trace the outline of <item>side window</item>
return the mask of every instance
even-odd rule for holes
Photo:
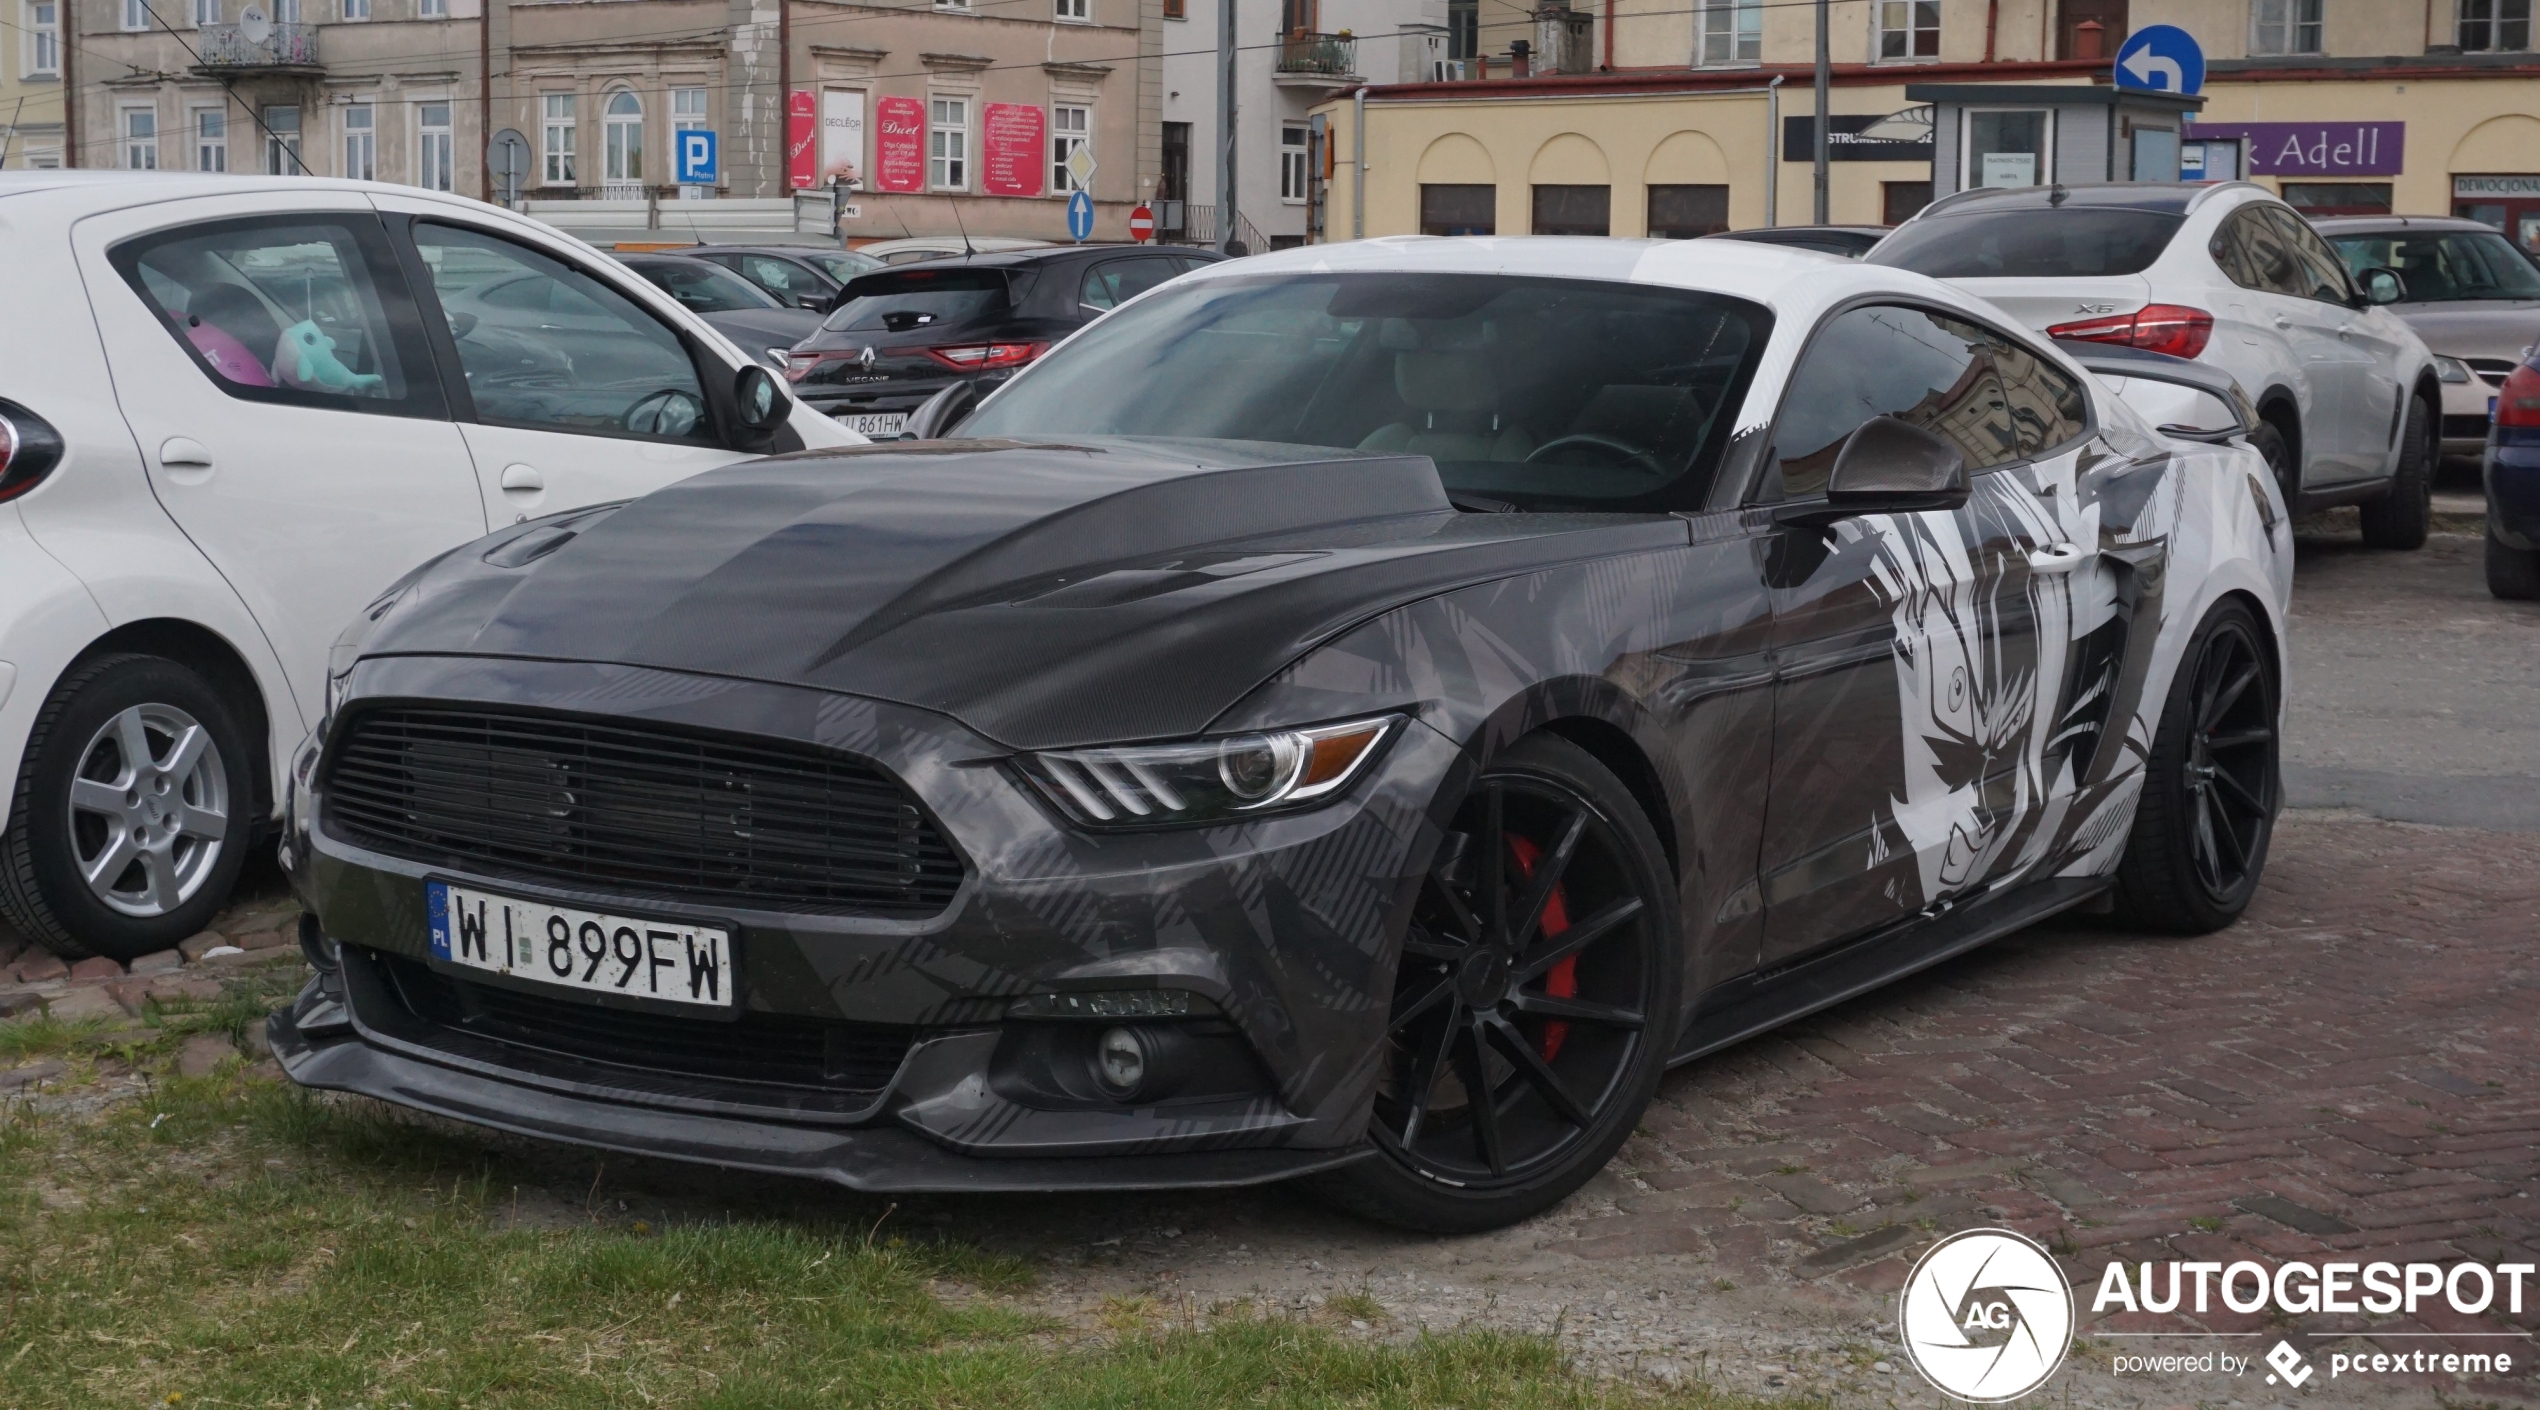
[[[2244,272],[2243,285],[2255,290],[2297,297],[2307,296],[2308,290],[2304,271],[2280,229],[2265,219],[2262,208],[2252,206],[2235,213],[2228,223],[2240,252]]]
[[[2027,459],[2060,449],[2084,435],[2089,425],[2086,394],[2078,382],[2026,345],[1996,332],[1987,335],[2004,389],[2009,415],[2018,437],[2020,455]]]
[[[486,422],[568,432],[703,444],[714,442],[696,365],[678,336],[627,297],[558,259],[482,232],[418,222],[413,235],[453,338],[478,419]]]
[[[1839,448],[1854,429],[1878,416],[1892,416],[1942,436],[1959,446],[1972,472],[2011,463],[2023,457],[1989,338],[1972,324],[1910,307],[1873,305],[1846,311],[1820,326],[1786,391],[1775,429],[1779,498],[1796,499],[1822,495]]]
[[[2302,267],[2301,283],[2303,296],[2340,305],[2348,301],[2351,291],[2342,263],[2305,221],[2289,209],[2266,207],[2265,213],[2282,231],[2284,239]]]
[[[109,259],[214,384],[239,399],[388,415],[441,418],[447,414],[419,315],[375,218],[353,214],[251,218],[194,226],[128,241],[111,249]]]
[[[1086,272],[1079,302],[1094,308],[1108,310],[1182,273],[1181,261],[1170,257],[1134,257],[1103,262]]]
[[[789,303],[802,294],[817,292],[812,276],[787,262],[762,256],[744,256],[742,271],[752,282]]]

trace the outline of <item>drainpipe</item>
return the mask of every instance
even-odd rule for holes
[[[795,192],[791,184],[792,157],[791,151],[790,18],[790,0],[777,0],[778,18],[778,92],[775,105],[778,141],[775,145],[778,156],[778,169],[775,184],[777,196],[790,199]],[[816,151],[819,128],[819,117],[816,108],[813,119],[813,138]]]
[[[1603,68],[1609,72],[1614,68],[1615,40],[1615,0],[1605,0],[1604,8],[1603,61]]]
[[[1779,147],[1781,127],[1778,90],[1786,75],[1776,74],[1765,87],[1767,107],[1765,189],[1766,210],[1764,225],[1769,228],[1778,225],[1778,169],[1780,164]]]
[[[79,33],[73,6],[65,5],[57,9],[57,33],[60,38],[58,56],[59,84],[64,104],[64,167],[68,169],[81,167],[78,119],[80,92],[75,80],[74,57],[78,50]]]
[[[1815,28],[1815,125],[1813,222],[1818,225],[1829,224],[1830,186],[1829,170],[1830,148],[1830,49],[1828,0],[1816,0]]]
[[[1357,240],[1364,237],[1364,203],[1365,177],[1367,169],[1365,135],[1365,104],[1368,87],[1362,86],[1354,93],[1353,130],[1354,164],[1352,237]]]
[[[2000,0],[1988,0],[1984,63],[1990,65],[1996,61],[1996,34],[1998,25]]]
[[[479,46],[480,74],[480,128],[478,145],[479,153],[481,199],[490,205],[494,198],[494,187],[489,163],[482,154],[491,151],[491,140],[494,130],[491,125],[490,14],[496,0],[479,0],[480,20]]]

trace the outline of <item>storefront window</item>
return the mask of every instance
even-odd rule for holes
[[[2289,182],[2282,183],[2281,194],[2287,203],[2307,216],[2380,215],[2392,213],[2392,189],[2391,183],[2339,182]]]
[[[1648,235],[1653,238],[1692,238],[1728,229],[1729,186],[1700,184],[1653,184],[1648,187]]]
[[[1968,189],[1992,187],[2023,187],[2043,184],[2053,179],[2050,149],[2052,114],[2045,110],[1972,110],[1965,113],[1963,186]]]
[[[1600,185],[1539,184],[1532,187],[1533,209],[1532,233],[1539,235],[1604,236],[1610,234],[1610,186]]]
[[[1424,183],[1421,187],[1422,234],[1446,236],[1495,234],[1496,187],[1488,184],[1438,184]]]

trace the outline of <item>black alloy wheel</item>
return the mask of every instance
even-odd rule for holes
[[[1681,966],[1663,853],[1635,799],[1594,757],[1556,737],[1537,735],[1485,769],[1456,816],[1414,909],[1395,981],[1369,1135],[1380,1154],[1325,1181],[1340,1204],[1389,1222],[1440,1232],[1498,1227],[1554,1204],[1605,1165],[1650,1099],[1674,1033]]]
[[[2358,506],[2363,541],[2368,547],[2399,550],[2421,549],[2430,533],[2432,483],[2441,458],[2438,425],[2424,400],[2411,397],[2404,422],[2400,453],[2388,494]]]
[[[2208,933],[2235,920],[2253,897],[2263,868],[2279,799],[2277,688],[2272,657],[2250,608],[2235,599],[2213,608],[2191,641],[2166,703],[2128,848],[2118,873],[2120,910],[2144,925],[2180,933]]]

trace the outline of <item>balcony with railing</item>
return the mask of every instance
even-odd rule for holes
[[[1331,87],[1354,85],[1360,81],[1356,64],[1356,37],[1346,34],[1297,33],[1282,34],[1273,75],[1275,82],[1288,85]]]
[[[254,27],[236,23],[204,24],[197,35],[198,71],[208,73],[235,73],[253,71],[288,71],[314,73],[321,70],[317,27],[311,24],[271,22]]]

